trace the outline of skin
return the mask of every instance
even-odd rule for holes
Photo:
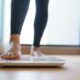
[[[14,35],[11,35],[10,39],[10,43],[13,43],[11,48],[10,49],[7,53],[8,54],[3,54],[2,53],[1,58],[11,60],[19,60],[21,56],[21,50],[20,39],[20,35],[16,34],[12,34]],[[33,47],[33,49],[31,53],[31,55],[35,55],[33,54],[35,50],[38,54],[39,55],[40,55],[39,52],[39,47],[37,48],[38,47]]]

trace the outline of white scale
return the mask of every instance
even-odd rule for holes
[[[62,67],[64,65],[65,61],[66,60],[61,59],[51,56],[47,56],[35,57],[27,55],[22,55],[20,60],[9,60],[1,59],[0,57],[0,66],[51,66]]]

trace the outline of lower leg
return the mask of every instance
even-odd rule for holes
[[[31,53],[34,53],[35,50],[39,55],[41,55],[40,52],[40,42],[42,37],[47,23],[48,15],[48,4],[49,0],[36,0],[36,8],[37,6],[36,11],[36,15],[34,25],[34,38],[33,49]]]

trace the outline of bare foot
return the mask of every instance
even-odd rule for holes
[[[43,56],[44,55],[40,50],[39,48],[32,46],[31,49],[31,56]]]
[[[18,42],[17,44],[13,43],[12,43],[11,47],[6,54],[2,54],[1,57],[3,59],[13,60],[17,60],[20,59],[21,53],[21,46]]]
[[[10,45],[11,47],[6,54],[1,55],[1,58],[11,60],[15,60],[20,59],[21,54],[21,50],[20,39],[20,35],[18,34],[12,34],[10,37]]]

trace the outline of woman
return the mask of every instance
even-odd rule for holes
[[[11,48],[7,53],[8,54],[3,54],[1,57],[5,59],[19,59],[21,55],[21,49],[20,40],[20,36],[24,20],[25,20],[26,15],[28,11],[30,0],[12,0],[11,5],[11,32],[10,39],[10,43],[12,43],[12,47]],[[31,50],[31,55],[34,55],[36,53],[39,55],[41,55],[39,48],[40,48],[40,42],[44,31],[47,23],[48,17],[48,6],[49,0],[36,0],[36,12],[34,24],[34,37],[33,46]],[[29,26],[26,26],[26,28],[27,30]],[[27,37],[26,35],[25,37]]]

